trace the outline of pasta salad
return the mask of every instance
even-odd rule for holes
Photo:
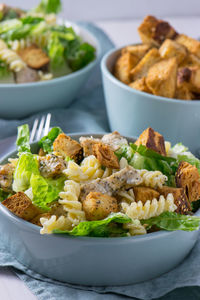
[[[0,4],[0,82],[11,83],[21,83],[43,81],[66,75],[76,71],[84,67],[95,59],[95,48],[90,44],[84,41],[74,30],[71,26],[67,26],[63,23],[57,21],[56,14],[60,12],[61,8],[61,0],[42,0],[37,7],[27,11],[9,6],[5,4]]]
[[[131,143],[117,132],[106,134],[100,138],[86,137],[80,137],[78,141],[63,133],[59,127],[53,127],[38,143],[38,152],[32,153],[29,141],[29,128],[26,124],[18,127],[17,147],[18,153],[16,158],[10,158],[7,164],[0,166],[0,199],[2,204],[17,216],[40,227],[40,234],[61,234],[69,236],[118,237],[142,235],[161,230],[183,230],[187,231],[198,230],[200,223],[200,218],[194,215],[200,205],[200,162],[186,147],[179,143],[172,147],[169,142],[165,142],[163,136],[151,128],[147,128],[140,136],[135,143]]]

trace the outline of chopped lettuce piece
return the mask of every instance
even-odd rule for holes
[[[44,18],[32,16],[29,15],[20,19],[23,24],[37,24],[45,20],[44,19]]]
[[[55,33],[57,32],[52,32],[48,42],[47,49],[49,58],[50,56],[51,64],[51,68],[53,68],[53,69],[61,67],[65,62],[64,55],[64,47],[60,41],[58,35]]]
[[[53,143],[55,139],[56,139],[59,134],[63,132],[60,127],[54,127],[49,131],[48,135],[43,137],[38,143],[38,145],[45,151],[43,152],[51,153],[53,150]]]
[[[49,208],[48,204],[54,201],[59,197],[59,193],[63,190],[64,185],[65,177],[60,177],[56,179],[50,179],[44,178],[40,175],[34,175],[34,173],[31,177],[30,181],[30,185],[32,189],[33,200],[32,198],[32,200],[34,204],[44,210],[49,210]]]
[[[5,199],[9,197],[9,193],[5,192],[1,187],[0,189],[0,202],[4,201]]]
[[[8,32],[8,31],[17,29],[21,27],[22,26],[22,22],[18,19],[10,19],[12,20],[7,20],[0,23],[0,34],[2,34]]]
[[[129,164],[133,158],[134,154],[135,154],[135,150],[131,147],[128,145],[122,145],[119,149],[115,151],[115,155],[117,156],[119,160],[123,157],[127,159],[126,160],[128,161]]]
[[[96,221],[88,221],[82,222],[71,230],[72,231],[60,230],[54,230],[53,233],[60,234],[64,234],[74,236],[81,236],[100,237],[121,236],[127,236],[127,229],[124,229],[121,224],[125,223],[129,223],[132,221],[131,220],[128,216],[124,214],[119,212],[120,213],[112,213],[106,218],[102,220]]]
[[[61,10],[61,0],[41,0],[40,4],[33,10],[40,13],[48,14],[52,13],[56,13],[56,14],[60,12]]]
[[[149,219],[145,220],[141,220],[142,225],[143,224],[147,224],[149,226],[146,228],[150,229],[153,225],[161,229],[167,230],[170,231],[180,230],[187,231],[191,231],[198,230],[200,225],[200,217],[193,216],[189,215],[184,215],[178,214],[174,212],[165,212],[160,215],[156,217],[153,217]]]
[[[12,83],[16,82],[14,80],[14,76],[12,71],[10,71],[7,64],[1,60],[0,61],[0,83]]]
[[[30,152],[30,146],[29,142],[30,138],[29,128],[28,124],[25,124],[18,127],[18,132],[16,144],[17,145],[18,153],[25,152]]]
[[[19,157],[14,173],[14,179],[12,187],[15,192],[23,191],[27,190],[30,186],[30,179],[33,173],[34,174],[36,175],[40,173],[39,172],[37,157],[31,153],[27,152],[23,152]]]

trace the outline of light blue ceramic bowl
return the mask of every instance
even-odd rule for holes
[[[76,284],[102,286],[115,285],[125,285],[139,282],[151,279],[167,272],[178,265],[186,256],[190,251],[196,242],[198,235],[198,231],[190,232],[178,231],[170,232],[162,231],[156,232],[143,236],[116,238],[100,238],[78,237],[70,237],[58,235],[40,235],[40,228],[15,216],[6,208],[0,203],[0,219],[1,237],[9,252],[11,252],[15,258],[27,267],[45,276],[62,281]],[[16,157],[16,152],[13,152],[3,159],[0,164],[6,163],[9,156]],[[32,144],[32,151],[37,150],[37,144]],[[71,134],[72,138],[78,139],[79,135]],[[195,214],[200,216],[200,210]],[[100,135],[92,135],[96,138]],[[128,140],[134,142],[133,138]],[[87,136],[91,135],[91,133],[84,135]]]
[[[57,78],[47,81],[30,83],[22,84],[0,84],[0,117],[10,119],[17,118],[21,118],[34,113],[40,111],[50,108],[54,108],[65,107],[71,103],[77,95],[88,79],[97,62],[101,51],[100,46],[96,38],[88,31],[80,26],[69,23],[74,27],[76,32],[86,41],[93,45],[96,49],[96,59],[90,63],[85,67],[71,74]]]
[[[105,55],[102,60],[101,65],[105,98],[108,116],[111,130],[116,130],[125,135],[132,135],[137,136],[148,127],[151,127],[155,130],[164,135],[165,139],[170,141],[174,144],[180,142],[188,146],[191,151],[195,153],[200,146],[200,101],[187,101],[171,99],[153,95],[135,90],[121,82],[113,76],[112,71],[117,58],[119,57],[122,48],[118,49],[112,50]]]

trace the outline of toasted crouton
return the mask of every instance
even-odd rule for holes
[[[109,145],[105,145],[101,143],[99,143],[94,145],[93,144],[92,150],[93,148],[93,153],[99,161],[102,166],[115,169],[119,169],[119,162],[117,157],[114,152]]]
[[[146,201],[150,200],[150,201],[154,199],[158,199],[160,195],[159,192],[151,188],[145,187],[139,186],[141,187],[133,187],[133,188],[135,199],[136,202],[141,201],[142,201],[143,204],[147,202]]]
[[[126,84],[129,84],[131,80],[130,77],[130,70],[132,70],[137,64],[139,60],[139,59],[137,56],[133,55],[129,52],[125,52],[127,53],[123,53],[118,59],[115,65],[114,72],[115,77],[119,79],[121,81]]]
[[[170,192],[172,194],[174,198],[174,202],[177,207],[176,212],[182,214],[186,214],[191,211],[191,206],[185,194],[185,192],[183,188],[177,188],[165,186],[162,187],[158,189],[159,193],[165,197],[165,199]]]
[[[199,59],[196,55],[189,53],[181,63],[179,66],[182,67],[193,67],[195,66],[198,67],[196,66],[200,67],[200,57]]]
[[[184,85],[186,85],[191,92],[200,93],[200,67],[183,67],[185,68],[180,68],[178,69],[177,80],[177,86],[180,87]]]
[[[200,41],[197,40],[187,36],[188,35],[181,34],[179,35],[177,35],[176,40],[178,43],[184,45],[188,50],[190,52],[200,58]]]
[[[177,187],[184,188],[185,193],[187,197],[190,202],[196,201],[200,199],[200,176],[196,167],[186,162],[182,161],[179,165],[175,176],[176,182]]]
[[[26,194],[22,192],[19,192],[14,195],[11,196],[3,201],[2,204],[6,207],[13,213],[19,217],[23,219],[28,221],[32,219],[37,215],[41,213],[41,211],[35,206],[34,206],[29,198]]]
[[[130,71],[131,77],[133,81],[141,78],[146,76],[151,66],[152,66],[156,63],[160,61],[161,59],[158,49],[154,48],[150,50],[146,53],[146,54],[134,68]]]
[[[70,138],[70,137],[63,133],[62,133],[58,135],[53,144],[53,149],[54,151],[59,153],[60,155],[64,157],[68,156],[69,157],[77,162],[79,162],[83,157],[83,150],[80,144],[76,141]]]
[[[166,156],[166,152],[165,148],[164,139],[162,135],[155,131],[150,127],[145,130],[144,130],[135,143],[138,146],[142,144],[143,145],[150,149],[151,149],[157,152],[162,155]]]
[[[40,147],[38,154],[40,156],[45,156],[46,155],[45,151],[41,148]]]
[[[43,177],[49,177],[53,178],[63,173],[62,172],[66,167],[66,162],[62,159],[64,158],[51,154],[47,154],[49,155],[39,157],[39,168],[40,172]]]
[[[90,192],[87,196],[85,200],[83,202],[83,209],[85,212],[87,221],[88,220],[100,220],[105,218],[112,212],[117,212],[118,210],[118,206],[117,199],[108,195],[100,193],[101,192]]]
[[[177,86],[175,94],[175,99],[186,100],[192,100],[194,97],[193,93],[191,92],[189,88],[186,84],[182,84],[181,86]]]
[[[139,60],[142,59],[145,54],[150,50],[151,46],[148,44],[141,44],[137,45],[131,45],[126,47],[122,49],[122,53],[124,53],[128,52],[133,55],[137,57],[138,57]]]
[[[179,64],[186,58],[187,53],[187,49],[182,45],[173,40],[167,39],[166,39],[161,46],[159,50],[160,55],[163,59],[167,59],[172,57],[176,57],[177,61],[178,65]]]
[[[46,54],[42,49],[33,45],[31,46],[20,50],[19,54],[24,61],[28,66],[29,67],[35,69],[39,69],[43,67],[49,63],[50,61],[49,57]]]
[[[175,57],[168,59],[157,63],[149,69],[149,71],[146,79],[146,83],[148,87],[154,95],[156,95],[164,97],[173,98],[175,95],[177,76],[177,62]]]
[[[49,213],[44,213],[42,214],[37,215],[32,219],[30,221],[31,223],[36,225],[42,227],[42,225],[40,221],[40,218],[45,218],[49,219],[51,216],[51,214]]]
[[[0,166],[0,188],[1,188],[6,192],[12,192],[12,183],[14,170],[14,166],[10,163]]]
[[[93,145],[100,143],[100,139],[96,139],[91,137],[80,137],[79,139],[81,147],[82,145],[84,157],[91,155],[93,155],[93,148],[92,150]]]
[[[143,43],[152,45],[157,46],[161,45],[164,40],[168,38],[169,39],[174,39],[177,34],[173,27],[168,23],[164,21],[156,19],[155,17],[151,16],[146,16],[141,24],[138,29],[139,34],[141,39]]]
[[[147,86],[146,83],[145,77],[140,78],[142,79],[137,79],[137,80],[129,84],[130,87],[137,90],[148,93],[152,93],[151,92]]]

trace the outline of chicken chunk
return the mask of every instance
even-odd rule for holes
[[[83,150],[80,144],[76,141],[70,138],[70,137],[63,133],[62,133],[58,135],[53,144],[53,149],[54,151],[59,153],[61,156],[65,157],[67,156],[73,159],[77,162],[79,162],[83,157]]]
[[[125,52],[127,53],[123,53],[118,59],[115,65],[114,72],[115,77],[119,79],[121,81],[126,84],[129,84],[131,80],[130,75],[130,71],[136,66],[139,61],[139,59],[137,56],[133,55],[129,52]]]
[[[108,195],[100,193],[101,192],[90,192],[86,197],[84,201],[83,202],[83,210],[85,211],[86,219],[91,221],[96,220],[100,220],[106,218],[110,213],[119,211],[118,210],[118,206],[117,199]]]
[[[50,62],[50,60],[46,53],[40,48],[34,45],[31,46],[20,50],[19,54],[23,60],[27,65],[29,67],[33,69],[40,69],[45,66]]]
[[[116,194],[119,189],[123,188],[127,189],[136,185],[139,185],[142,181],[141,177],[138,171],[131,167],[132,166],[128,166],[108,177],[101,179],[97,179],[89,183],[83,184],[81,187],[80,200],[83,201],[90,192],[98,192],[112,196]]]
[[[186,162],[182,161],[179,165],[175,176],[176,182],[177,187],[182,188],[183,188],[187,197],[190,202],[196,201],[200,199],[200,176],[196,167]]]
[[[150,200],[150,201],[154,199],[158,199],[160,195],[159,192],[151,188],[145,187],[139,186],[141,187],[133,187],[133,188],[135,199],[136,202],[141,201],[143,204],[147,202],[146,201]]]
[[[158,46],[161,45],[164,40],[168,38],[169,39],[173,39],[175,38],[177,34],[173,27],[167,22],[163,21],[164,20],[159,20],[154,17],[149,15],[145,17],[141,25],[139,26],[138,31],[141,39],[143,43],[148,44],[150,44],[154,46]]]
[[[23,219],[28,221],[32,219],[37,215],[41,213],[41,212],[37,207],[33,205],[30,199],[26,194],[22,192],[19,192],[14,195],[11,196],[3,201],[2,204],[6,207],[13,213],[17,216]]]
[[[112,149],[114,151],[118,150],[122,145],[128,145],[128,143],[127,139],[123,137],[116,131],[113,132],[108,134],[106,134],[104,135],[101,140],[103,143],[109,145]]]
[[[109,145],[105,145],[101,143],[100,143],[93,145],[93,153],[96,157],[102,166],[108,167],[109,168],[118,169],[120,168],[118,159],[114,152]]]
[[[39,168],[40,172],[43,177],[55,177],[61,174],[62,174],[62,172],[66,167],[66,162],[62,159],[64,158],[51,154],[47,154],[49,155],[39,157]]]
[[[9,163],[1,166],[0,167],[0,188],[1,188],[6,192],[12,192],[12,183],[13,179],[14,167],[12,164]]]
[[[186,58],[187,54],[187,49],[182,45],[173,40],[167,39],[166,39],[161,46],[159,50],[160,55],[163,59],[167,59],[172,57],[176,57],[177,61],[178,65],[179,64]]]
[[[149,69],[148,75],[147,75],[146,79],[146,83],[148,87],[154,95],[162,96],[163,97],[174,98],[176,89],[177,75],[177,62],[175,57],[168,59],[157,63]]]
[[[187,213],[191,211],[191,206],[185,194],[185,192],[183,188],[177,188],[165,186],[162,187],[158,189],[159,193],[165,197],[165,199],[170,192],[172,194],[174,198],[174,202],[177,207],[176,212],[180,214],[189,214]]]
[[[146,84],[146,79],[147,78],[143,77],[139,79],[138,79],[133,82],[129,84],[130,87],[137,90],[148,93],[152,93],[151,92],[147,85]]]
[[[166,153],[164,139],[162,135],[155,131],[150,127],[145,130],[144,130],[135,143],[138,146],[142,144],[143,145],[150,149],[151,149],[157,152],[162,155],[166,156]]]
[[[15,72],[15,79],[16,83],[23,83],[36,82],[40,80],[40,78],[37,71],[27,67],[24,68],[18,72]]]
[[[151,67],[155,64],[161,60],[161,58],[158,49],[154,48],[150,50],[146,53],[146,54],[140,61],[130,72],[132,81],[134,81],[141,78],[146,76],[150,68]]]
[[[122,53],[130,52],[129,53],[136,56],[139,60],[142,59],[145,54],[150,50],[151,46],[148,44],[140,44],[138,45],[131,45],[124,48],[123,47]]]
[[[84,157],[88,156],[93,155],[93,146],[96,144],[100,143],[100,139],[96,139],[92,137],[80,137],[79,140],[81,147],[82,145]]]
[[[186,85],[191,92],[200,93],[200,67],[183,67],[185,68],[180,68],[178,69],[177,80],[177,86],[180,87],[184,85]]]
[[[180,44],[185,46],[188,50],[190,52],[195,55],[199,58],[200,58],[200,41],[197,40],[187,36],[188,35],[181,34],[176,37],[176,42],[178,42]]]

